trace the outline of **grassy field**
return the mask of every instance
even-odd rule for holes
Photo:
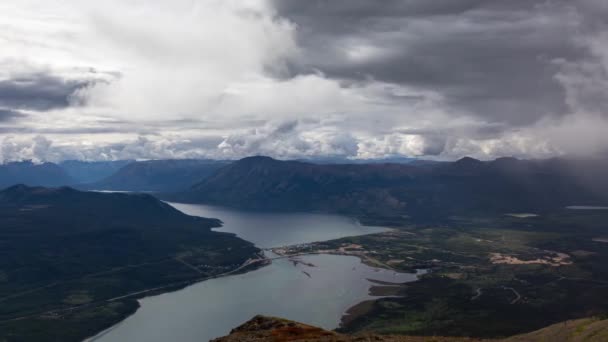
[[[608,310],[608,244],[601,239],[608,233],[602,222],[608,222],[608,211],[564,210],[537,216],[523,215],[508,215],[492,217],[454,217],[442,224],[428,226],[409,223],[406,217],[385,219],[398,229],[386,233],[347,238],[301,247],[302,251],[323,250],[362,256],[363,261],[372,265],[406,271],[417,269],[429,269],[429,273],[421,277],[420,281],[403,285],[399,297],[385,298],[375,301],[366,313],[348,322],[341,330],[348,332],[370,330],[391,334],[493,337],[502,337],[535,330],[560,321],[603,314]],[[368,218],[367,223],[379,223]]]

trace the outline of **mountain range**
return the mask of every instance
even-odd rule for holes
[[[185,159],[180,160],[156,160],[132,162],[126,165],[107,177],[96,182],[84,185],[85,188],[100,190],[143,191],[157,192],[160,191],[182,191],[187,189],[194,184],[201,181],[229,163],[228,161]]]
[[[37,164],[30,161],[24,161],[20,162],[13,162],[0,164],[0,189],[13,185],[23,183],[21,184],[44,186],[59,186],[72,184],[75,180],[61,167],[53,163],[43,163]]]
[[[92,162],[71,160],[64,161],[57,164],[49,162],[41,163],[35,163],[31,161],[11,162],[0,165],[0,189],[19,184],[23,184],[31,186],[71,186],[86,190],[106,190],[152,192],[165,191],[175,192],[185,190],[209,176],[222,167],[230,163],[229,161],[186,159],[174,160],[162,160],[137,161],[129,160],[107,161]]]
[[[90,161],[70,160],[66,160],[59,163],[58,164],[77,184],[92,183],[108,177],[113,174],[121,168],[136,161],[132,160],[102,161]]]
[[[608,171],[608,162],[601,160],[549,159],[543,160],[521,160],[513,158],[501,158],[491,161],[481,161],[466,157],[454,162],[434,162],[412,161],[405,163],[330,164],[275,160],[269,157],[257,156],[234,161],[198,160],[177,160],[125,161],[92,163],[68,161],[60,164],[23,162],[0,165],[0,188],[18,184],[49,186],[74,185],[81,189],[157,192],[163,198],[181,202],[205,203],[257,210],[304,211],[318,211],[360,215],[404,216],[422,220],[446,217],[463,213],[537,212],[573,205],[605,205],[608,201],[608,180],[604,176]],[[96,180],[83,185],[82,180]]]
[[[513,158],[501,158],[493,161],[485,162],[470,158],[464,158],[455,162],[395,164],[315,164],[296,161],[281,161],[266,157],[249,157],[227,165],[181,194],[181,200],[258,210],[315,211],[386,215],[404,215],[427,219],[431,217],[455,215],[462,212],[481,212],[485,213],[542,211],[578,204],[605,204],[608,200],[608,182],[603,175],[608,171],[608,165],[603,161],[576,161],[558,159],[538,160],[520,160]]]

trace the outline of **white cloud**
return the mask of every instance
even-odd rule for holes
[[[400,155],[452,159],[467,155],[484,158],[508,155],[531,157],[573,153],[601,153],[608,145],[605,135],[608,92],[608,35],[604,26],[585,27],[586,12],[572,18],[568,26],[580,29],[582,34],[577,41],[586,58],[578,59],[555,59],[547,63],[558,69],[555,79],[563,86],[570,115],[554,115],[524,127],[504,127],[450,106],[445,95],[436,89],[394,84],[368,77],[363,82],[344,81],[319,72],[288,77],[289,62],[307,57],[297,39],[298,30],[306,30],[279,16],[268,0],[207,0],[203,1],[119,0],[95,1],[71,0],[8,0],[0,2],[0,81],[35,74],[51,74],[63,79],[93,81],[70,97],[72,106],[44,111],[28,110],[18,123],[2,122],[0,132],[14,132],[0,135],[1,160],[121,159],[176,158],[196,157],[237,158],[253,154],[265,154],[286,158],[332,155],[365,158]],[[355,38],[336,45],[357,64],[388,57],[389,50],[371,40]],[[607,10],[600,0],[583,0],[590,12]],[[409,27],[431,32],[434,21],[423,19],[423,28]],[[483,22],[466,24],[475,26],[475,32],[483,29]],[[403,27],[403,35],[419,36]]]
[[[261,1],[227,1],[214,0],[202,2],[178,1],[167,2],[163,1],[147,2],[145,6],[134,6],[133,2],[111,1],[92,7],[89,24],[102,51],[109,51],[103,57],[112,60],[122,75],[108,84],[100,84],[84,90],[80,94],[90,106],[124,117],[143,119],[192,118],[208,116],[218,104],[225,100],[231,89],[239,85],[258,85],[260,80],[271,82],[264,77],[265,70],[280,66],[285,57],[296,52],[292,26],[287,22],[275,17],[272,9]]]

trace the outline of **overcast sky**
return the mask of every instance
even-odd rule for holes
[[[505,156],[537,158],[568,154],[600,155],[608,152],[608,0],[247,0],[1,0],[0,5],[0,161],[28,159],[55,161],[66,159],[105,160],[133,158],[236,158],[257,154],[286,158],[337,156],[353,158],[375,158],[398,155],[451,160],[467,155],[484,159]]]

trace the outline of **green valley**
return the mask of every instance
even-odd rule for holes
[[[355,316],[348,319],[340,330],[347,332],[372,331],[393,334],[492,337],[503,337],[531,331],[557,322],[596,315],[604,315],[608,306],[608,254],[604,240],[605,228],[602,223],[608,219],[608,211],[573,210],[566,209],[546,215],[536,216],[505,215],[490,217],[453,217],[443,225],[424,225],[408,222],[407,218],[391,232],[346,238],[325,242],[274,249],[280,254],[289,255],[321,252],[359,256],[365,263],[377,267],[391,268],[399,271],[428,270],[419,281],[402,285],[380,283],[371,291],[391,296],[351,309]]]

